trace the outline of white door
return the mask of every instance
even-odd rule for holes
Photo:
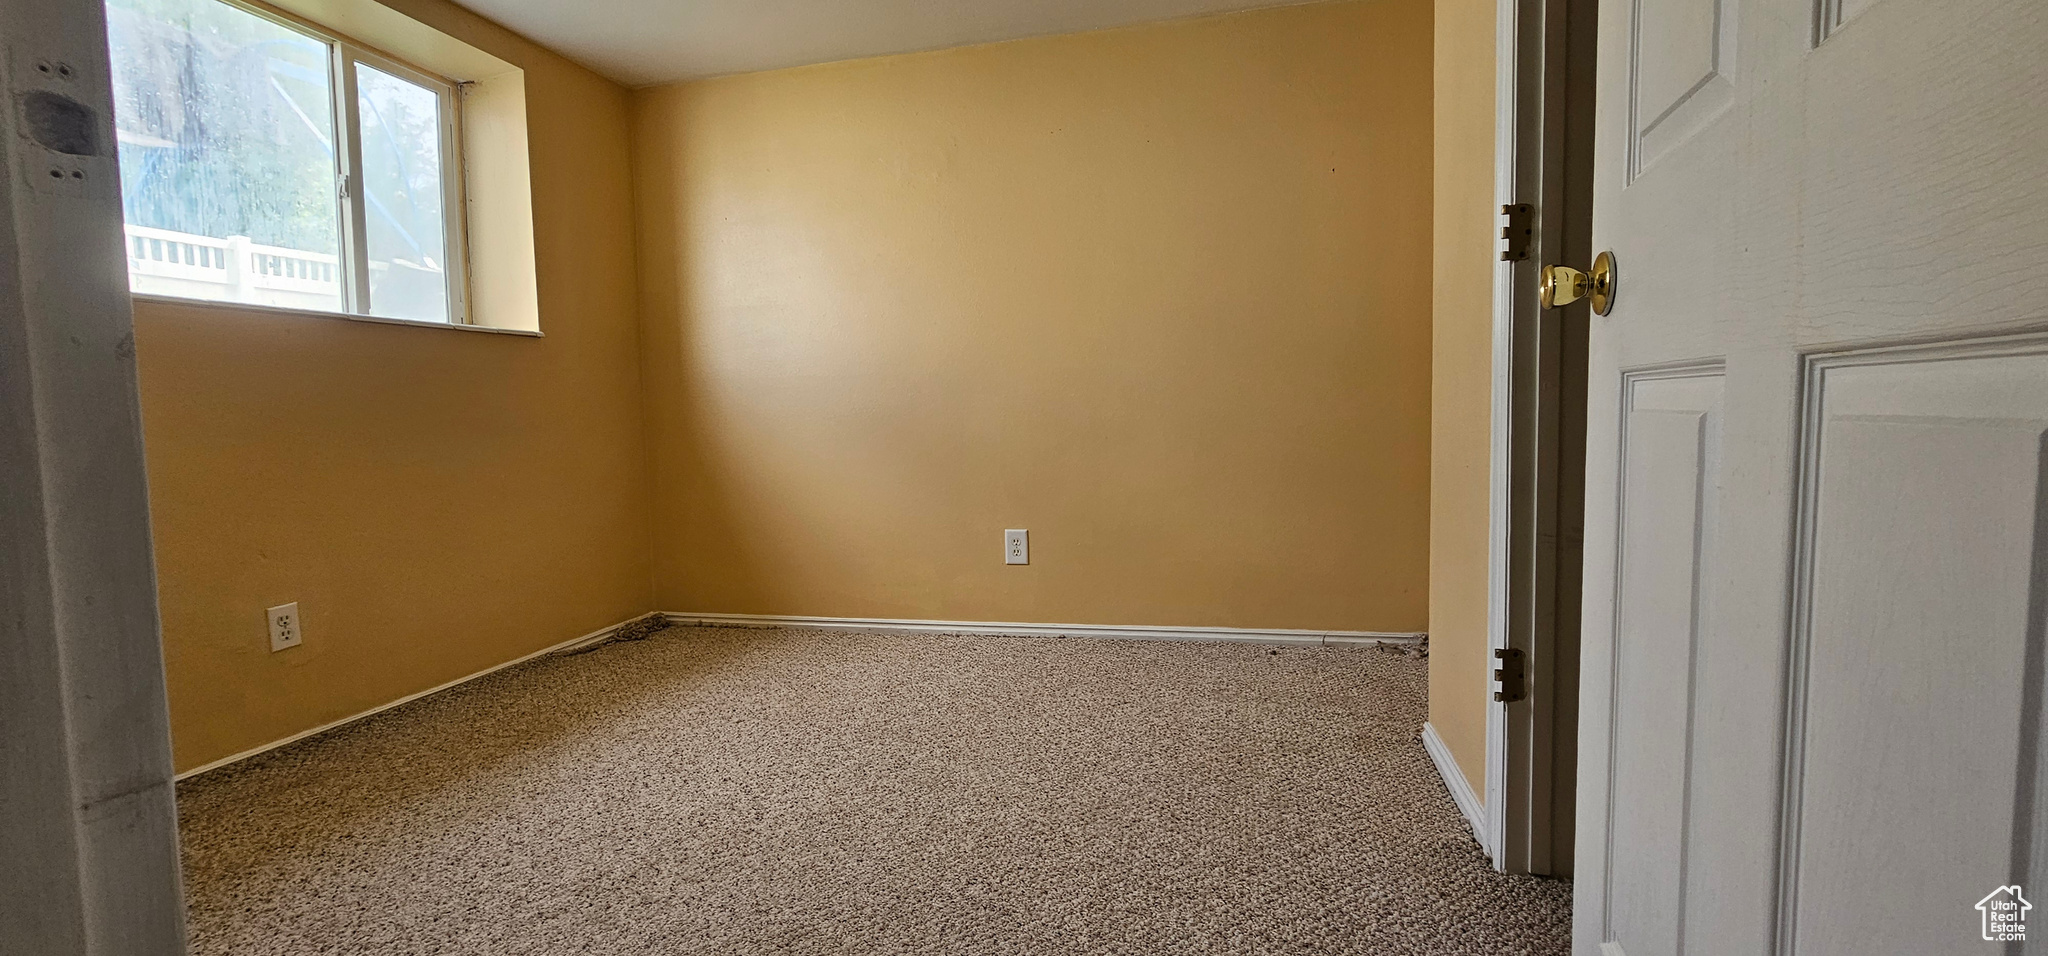
[[[1621,272],[1613,312],[1592,322],[1576,943],[1580,955],[2022,953],[2023,945],[1984,941],[1978,901],[2007,885],[2048,906],[2048,759],[2043,759],[2043,624],[2048,612],[2048,174],[2048,0],[1603,0],[1600,21],[1595,248],[1614,250]],[[2032,946],[2047,953],[2048,908],[2041,908]]]

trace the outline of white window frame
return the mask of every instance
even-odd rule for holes
[[[248,0],[214,0],[310,37],[328,46],[335,152],[343,314],[385,321],[419,321],[377,316],[371,312],[367,203],[360,173],[362,162],[358,92],[355,65],[360,63],[434,91],[439,104],[444,246],[443,265],[447,286],[448,320],[449,325],[473,325],[469,306],[465,164],[462,152],[461,83],[412,65],[301,18]]]
[[[369,314],[370,301],[367,203],[360,173],[363,164],[356,64],[361,64],[419,85],[436,93],[439,105],[444,247],[443,254],[450,324],[469,324],[466,275],[466,241],[460,128],[460,84],[413,67],[342,38],[324,37],[332,46],[331,66],[338,75],[331,84],[336,97],[337,139],[337,158],[342,185],[342,242],[349,275],[343,291],[351,314]]]

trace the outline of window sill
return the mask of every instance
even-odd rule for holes
[[[139,293],[131,293],[131,300],[188,308],[219,309],[293,317],[300,317],[419,328],[451,330],[537,338],[544,338],[544,333],[538,330],[515,329],[478,325],[422,321],[244,303]]]

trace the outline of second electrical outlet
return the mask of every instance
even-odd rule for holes
[[[1005,563],[1009,565],[1029,565],[1028,529],[1006,529],[1004,534],[1005,546]]]

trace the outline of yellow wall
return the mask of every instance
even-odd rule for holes
[[[186,769],[347,716],[641,613],[651,606],[647,477],[640,401],[626,91],[440,0],[390,0],[391,6],[525,69],[542,339],[140,302],[135,323],[177,766]],[[292,600],[301,602],[305,645],[275,655],[268,650],[263,608]]]
[[[1494,199],[1494,0],[1435,0],[1435,116],[1432,435],[1430,473],[1430,719],[1474,789],[1484,794],[1486,697],[1489,683],[1486,622],[1488,555],[1492,270],[1497,253],[1498,219]]]
[[[656,597],[664,609],[906,618],[1421,631],[1426,621],[1430,367],[1430,99],[1431,9],[1425,0],[1361,0],[699,81],[635,93],[635,151],[650,444],[655,471]],[[1001,564],[1003,528],[1031,529],[1032,566]]]

